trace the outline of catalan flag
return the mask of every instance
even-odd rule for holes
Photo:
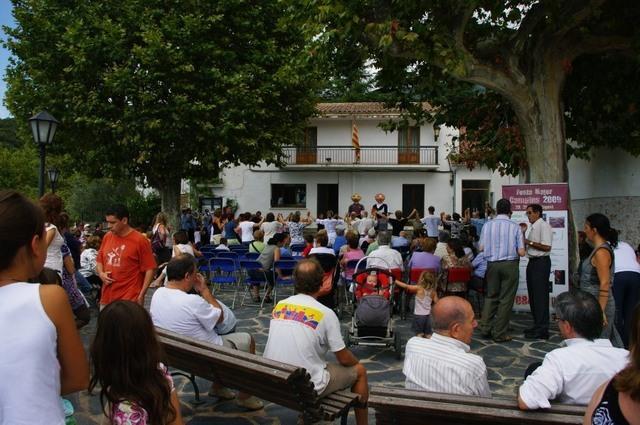
[[[352,122],[352,145],[355,151],[355,162],[358,163],[360,162],[360,152],[359,133],[357,124],[354,117],[353,117]]]

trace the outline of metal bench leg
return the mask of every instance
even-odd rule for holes
[[[340,424],[343,425],[347,425],[348,419],[349,410],[346,410],[343,414],[340,419]]]
[[[199,405],[203,403],[205,403],[201,400],[200,395],[199,388],[196,382],[195,376],[192,374],[187,374],[183,372],[177,371],[170,373],[171,377],[178,376],[182,376],[188,379],[191,383],[193,387],[195,395],[195,400],[191,403],[194,405]]]

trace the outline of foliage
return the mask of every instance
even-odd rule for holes
[[[299,0],[301,13],[306,13],[308,35],[318,43],[317,50],[329,58],[346,54],[346,58],[336,62],[336,72],[344,65],[344,75],[357,75],[350,66],[367,66],[379,70],[373,86],[390,94],[390,100],[405,107],[415,119],[467,127],[466,140],[456,147],[455,155],[470,165],[477,160],[500,171],[515,174],[521,169],[535,169],[535,178],[548,179],[563,178],[566,158],[561,91],[567,79],[574,78],[572,70],[581,72],[579,77],[585,83],[591,75],[588,67],[572,66],[587,55],[598,57],[607,52],[621,52],[627,55],[637,50],[639,30],[635,22],[640,16],[640,3],[621,0],[598,0],[557,2],[552,0],[431,0],[420,2],[390,2],[383,0],[321,0],[317,1]],[[600,144],[607,133],[592,131],[597,122],[592,119],[600,109],[592,102],[592,111],[586,111],[576,90],[564,93],[573,98],[567,103],[573,105],[572,115],[589,112],[576,120],[581,135],[599,136]],[[435,109],[427,114],[411,106],[427,100]],[[621,79],[611,86],[611,92],[625,91],[623,84],[629,79]],[[639,67],[634,63],[626,76],[635,76]],[[591,136],[585,146],[599,143]],[[619,146],[618,140],[610,137],[608,142]],[[597,90],[592,84],[582,84],[589,89]],[[622,143],[629,152],[637,152]]]
[[[76,174],[68,179],[67,190],[60,194],[65,201],[65,208],[73,219],[85,222],[104,222],[104,213],[106,209],[117,203],[126,204],[130,211],[130,220],[132,225],[147,228],[152,222],[155,214],[160,210],[159,199],[156,194],[145,196],[136,189],[136,183],[133,179],[117,180],[106,178],[93,179],[80,174]]]
[[[0,146],[5,147],[17,147],[22,145],[16,136],[16,126],[15,119],[11,118],[6,118],[4,119],[0,119]]]
[[[97,176],[119,176],[125,169],[159,190],[184,178],[207,176],[221,165],[241,162],[253,164],[259,161],[279,162],[282,145],[292,143],[313,111],[315,82],[312,61],[297,23],[287,18],[286,7],[279,1],[248,2],[244,0],[217,2],[163,0],[127,0],[72,2],[61,0],[13,0],[16,27],[4,29],[10,35],[6,44],[15,57],[7,71],[7,105],[18,121],[25,121],[35,110],[46,109],[61,121],[55,149],[67,152]]]
[[[32,144],[26,144],[16,147],[11,147],[0,143],[0,189],[14,189],[34,199],[38,196],[38,181],[39,159],[36,147]]]

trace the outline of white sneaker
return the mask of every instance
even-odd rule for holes
[[[209,396],[216,397],[223,400],[231,400],[236,398],[236,394],[230,389],[226,387],[222,387],[218,389],[212,389],[208,392]]]
[[[239,406],[243,407],[249,410],[258,410],[263,408],[264,406],[263,402],[261,400],[254,396],[249,396],[248,398],[244,399],[237,399],[236,402]]]

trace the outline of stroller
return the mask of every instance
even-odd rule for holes
[[[347,347],[354,345],[393,347],[397,358],[401,358],[402,341],[399,333],[394,330],[394,321],[392,316],[394,297],[394,277],[390,270],[377,267],[366,267],[363,271],[359,266],[362,261],[366,262],[368,257],[364,257],[359,262],[355,269],[359,271],[353,274],[353,285],[356,307],[353,314],[350,327],[344,331],[344,340]],[[384,261],[379,258],[375,261]]]

